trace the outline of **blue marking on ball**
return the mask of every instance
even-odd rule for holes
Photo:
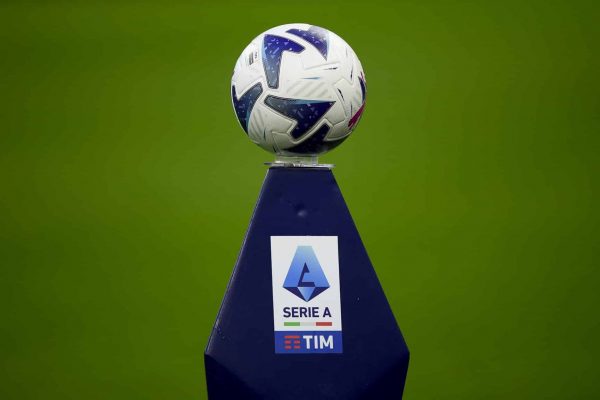
[[[324,29],[316,26],[312,26],[307,30],[297,29],[295,28],[287,30],[288,33],[298,36],[310,43],[320,52],[324,59],[327,59],[328,47],[328,32]]]
[[[278,88],[281,62],[283,52],[288,51],[294,53],[301,53],[305,48],[301,45],[289,39],[274,35],[265,34],[263,41],[263,46],[262,57],[264,70],[267,80],[267,84],[269,88]]]
[[[242,127],[247,134],[248,132],[247,125],[248,125],[251,113],[252,110],[257,100],[263,92],[262,85],[258,83],[254,85],[245,93],[238,99],[235,92],[235,86],[232,86],[232,97],[236,114],[239,121]]]
[[[264,101],[266,105],[275,111],[298,122],[290,134],[294,139],[298,139],[313,128],[336,102],[334,101],[309,100],[284,98],[268,95]]]

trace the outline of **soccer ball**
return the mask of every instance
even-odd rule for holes
[[[342,143],[355,128],[364,110],[366,95],[366,83],[363,68],[355,53],[343,39],[326,29],[307,24],[289,24],[273,28],[256,37],[244,50],[236,63],[231,84],[232,103],[240,125],[252,141],[269,152],[284,156],[313,156],[327,152]]]

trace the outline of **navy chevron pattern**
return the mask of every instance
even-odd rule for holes
[[[324,59],[327,59],[328,49],[328,31],[322,28],[316,26],[312,26],[307,30],[297,29],[295,28],[287,30],[287,32],[296,36],[300,37],[310,43],[320,52]]]
[[[248,125],[252,109],[263,91],[261,83],[257,83],[248,90],[238,99],[236,95],[235,86],[232,86],[232,98],[235,111],[238,119],[242,127],[247,134],[248,132]]]
[[[268,87],[275,89],[279,87],[279,79],[282,56],[283,52],[287,51],[295,53],[301,53],[305,48],[301,45],[289,39],[274,35],[266,34],[263,39],[262,59]]]
[[[299,139],[307,132],[316,125],[335,103],[335,101],[309,100],[294,99],[284,98],[268,95],[264,101],[266,105],[275,111],[297,122],[290,135],[295,139]]]
[[[320,154],[333,149],[343,142],[347,136],[343,138],[332,141],[326,141],[325,139],[330,129],[328,125],[324,124],[316,130],[312,135],[302,142],[285,150],[287,151],[300,154]]]

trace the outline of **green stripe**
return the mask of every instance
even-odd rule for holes
[[[284,322],[284,326],[300,326],[300,322]]]

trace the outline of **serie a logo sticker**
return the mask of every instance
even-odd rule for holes
[[[329,353],[343,353],[339,273],[338,236],[271,236],[272,279],[275,346],[275,353],[286,354]]]

